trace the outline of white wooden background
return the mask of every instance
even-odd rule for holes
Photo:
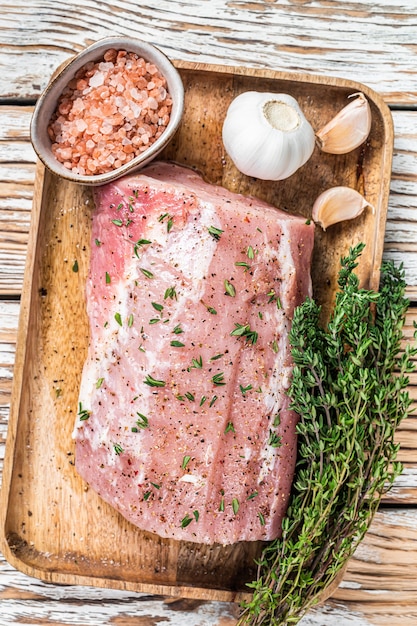
[[[392,109],[395,129],[394,158],[384,256],[405,264],[411,306],[407,321],[406,335],[410,340],[417,302],[417,9],[416,0],[347,0],[343,3],[330,0],[154,0],[142,3],[132,0],[84,0],[80,2],[52,0],[17,0],[0,5],[0,426],[0,464],[4,452],[17,327],[35,172],[35,156],[29,141],[29,123],[34,103],[57,65],[93,41],[113,34],[131,34],[155,44],[173,59],[246,66],[341,77],[362,82],[379,92]],[[333,598],[301,620],[304,626],[400,626],[416,626],[417,620],[417,421],[411,417],[398,433],[406,468],[350,564],[344,580]],[[47,585],[16,571],[0,556],[0,625],[95,625],[152,626],[163,623],[173,626],[233,626],[238,610],[234,605],[181,600],[90,588]],[[415,399],[417,373],[411,377],[410,392]]]

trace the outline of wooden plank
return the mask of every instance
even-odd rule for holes
[[[320,4],[302,1],[287,3],[268,0],[226,2],[222,0],[174,2],[167,0],[160,0],[156,11],[152,3],[138,4],[133,0],[115,4],[108,1],[84,3],[76,12],[70,0],[53,1],[17,0],[17,5],[0,7],[0,18],[2,25],[2,46],[0,52],[2,75],[1,93],[8,98],[36,98],[44,87],[54,68],[71,55],[95,40],[110,35],[119,34],[136,35],[159,46],[169,56],[185,60],[269,68],[283,71],[306,72],[355,80],[360,76],[361,81],[383,94],[388,103],[416,105],[417,90],[414,72],[417,62],[417,51],[415,45],[415,0],[381,0],[371,3],[367,0],[348,0],[342,4],[329,2],[324,10]]]
[[[15,355],[18,319],[20,307],[19,302],[11,301],[0,301],[0,407],[4,408],[0,416],[0,424],[6,426],[8,415],[8,408],[10,404],[11,388]],[[5,429],[0,435],[0,442],[4,444],[5,440]]]
[[[402,263],[405,269],[408,286],[407,295],[413,300],[417,300],[417,154],[417,140],[417,111],[393,111],[394,129],[395,135],[391,187],[385,238],[384,258],[392,260],[398,264]]]
[[[88,626],[109,626],[113,624],[155,626],[163,621],[175,626],[233,626],[239,611],[238,605],[231,603],[175,599],[162,596],[151,596],[124,590],[116,590],[83,586],[54,586],[26,576],[13,568],[0,556],[0,596],[3,623],[30,624],[84,625],[88,616]],[[332,598],[323,605],[309,612],[302,622],[303,626],[333,626],[336,622],[342,626],[386,626],[400,624],[415,626],[417,619],[417,514],[416,510],[382,509],[377,513],[369,532],[350,561],[342,582]]]
[[[136,32],[157,45],[174,58],[315,73],[361,80],[384,94],[387,103],[417,107],[415,72],[417,49],[415,45],[415,4],[413,0],[376,0],[375,4],[365,0],[321,3],[302,0],[282,3],[271,0],[243,0],[235,2],[189,0],[176,3],[166,0],[139,6],[134,0],[95,3],[89,1],[76,8],[67,0],[60,3],[18,0],[13,6],[0,6],[0,20],[2,32],[0,94],[11,99],[36,98],[59,63],[88,43],[108,34]],[[18,573],[0,558],[0,598],[4,623],[106,626],[112,624],[153,626],[165,622],[175,626],[233,626],[236,614],[229,604],[170,599],[122,591],[47,585]],[[336,596],[302,620],[303,626],[414,626],[417,622],[417,596],[414,584],[416,555],[414,534],[417,524],[412,508],[407,511],[382,509],[350,567]],[[18,295],[21,290],[35,168],[27,150],[27,125],[22,145],[17,134],[16,144],[8,152],[9,138],[0,159],[0,292]],[[416,184],[417,180],[415,131],[416,111],[394,111],[396,144],[384,257],[405,263],[410,297],[417,302],[417,247],[415,235]],[[0,399],[0,441],[5,439],[7,424],[11,363],[14,359],[14,343],[9,330],[1,331],[16,303],[8,303],[0,315],[0,331],[3,343],[0,347],[0,390],[7,389]],[[396,504],[408,504],[417,480],[417,473],[412,469],[415,421],[410,420],[400,430],[407,470],[394,487]],[[4,445],[0,445],[0,476]],[[386,522],[388,512],[397,519]],[[405,148],[399,145],[400,138],[406,140]],[[415,394],[415,380],[410,390]]]
[[[22,288],[33,195],[33,188],[35,173],[35,163],[36,155],[31,145],[29,131],[30,121],[33,110],[33,106],[8,106],[2,108],[4,122],[0,128],[0,294],[11,294],[18,295]]]

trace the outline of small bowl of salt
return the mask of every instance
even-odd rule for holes
[[[156,157],[172,139],[181,121],[184,103],[184,90],[180,75],[166,55],[152,44],[128,37],[108,37],[89,46],[58,70],[37,102],[31,121],[31,140],[38,157],[50,171],[70,181],[87,185],[99,185],[109,182],[143,167]]]

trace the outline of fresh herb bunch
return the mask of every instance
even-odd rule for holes
[[[406,390],[417,349],[408,344],[402,353],[403,325],[409,302],[404,296],[405,288],[404,273],[390,262],[383,262],[379,293],[359,288],[359,281],[354,271],[365,244],[357,244],[342,261],[338,279],[339,288],[333,312],[324,330],[320,322],[321,308],[311,299],[307,299],[295,312],[290,338],[294,363],[292,384],[289,392],[293,408],[300,416],[298,427],[298,460],[290,504],[283,522],[283,537],[267,545],[258,564],[258,579],[248,586],[253,589],[252,599],[245,604],[238,623],[254,626],[296,624],[309,609],[316,604],[344,567],[368,529],[382,497],[402,470],[401,464],[395,461],[399,446],[394,440],[395,431],[401,420],[409,414],[411,401]]]

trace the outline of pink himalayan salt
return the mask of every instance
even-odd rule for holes
[[[52,153],[66,168],[79,175],[95,175],[114,170],[143,152],[164,132],[169,121],[172,107],[172,100],[167,90],[166,80],[157,67],[131,52],[109,49],[97,63],[90,62],[80,69],[61,94],[55,111],[48,125],[48,133],[52,143]]]

